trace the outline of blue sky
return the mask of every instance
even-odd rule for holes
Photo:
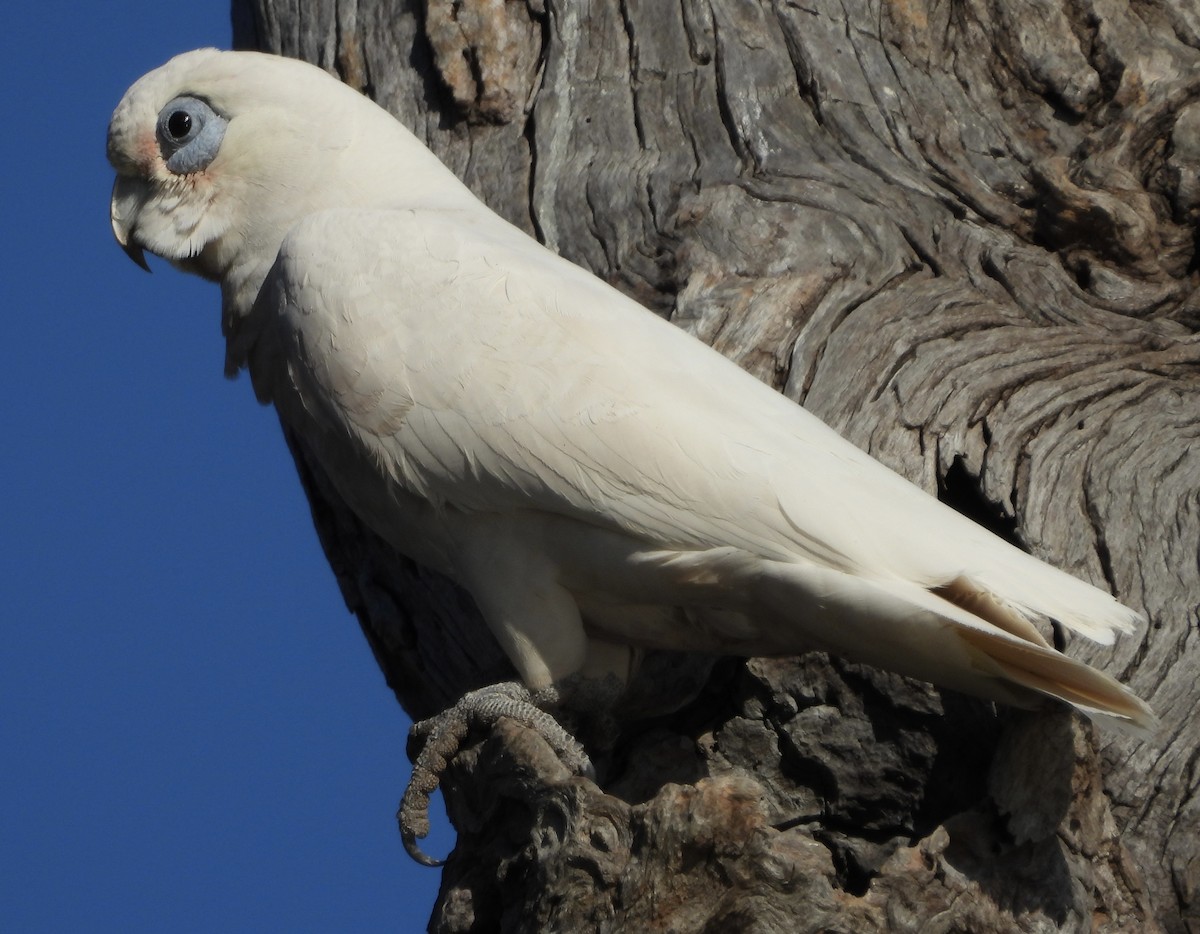
[[[5,231],[0,297],[5,339],[1,341],[0,574],[0,928],[7,932],[423,931],[440,882],[438,872],[413,865],[402,851],[392,816],[411,769],[403,749],[408,723],[386,686],[320,552],[296,477],[271,412],[256,405],[247,382],[223,379],[217,289],[152,259],[153,276],[136,269],[113,243],[106,213],[112,176],[103,156],[107,119],[128,83],[177,52],[204,45],[229,46],[228,8],[224,0],[172,5],[141,0],[91,5],[53,2],[12,6],[0,42],[10,73],[3,84]],[[454,840],[443,820],[427,850],[445,854]]]

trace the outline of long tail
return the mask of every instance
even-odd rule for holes
[[[819,624],[817,634],[833,652],[973,694],[1023,707],[1036,706],[1041,698],[1050,697],[1069,703],[1086,714],[1144,736],[1156,730],[1157,720],[1148,705],[1109,675],[1052,649],[1024,615],[1001,599],[960,579],[933,592],[909,581],[877,581],[801,565],[774,566],[769,578],[788,585],[782,592],[769,585],[762,592],[770,596],[776,618],[786,607],[792,620],[802,615]],[[814,615],[798,611],[797,587],[819,596],[819,609]],[[1136,615],[1121,606],[1125,619]],[[800,624],[808,632],[811,623]]]
[[[978,651],[977,665],[981,668],[1030,690],[1066,701],[1089,716],[1121,729],[1145,736],[1157,729],[1157,720],[1150,707],[1125,687],[1104,673],[1054,651],[1029,644],[1017,644],[963,628],[957,635]]]
[[[872,579],[816,566],[809,562],[767,560],[727,547],[701,553],[664,553],[645,557],[671,572],[677,583],[690,583],[703,601],[703,592],[740,594],[737,630],[727,631],[727,648],[747,654],[780,655],[816,648],[981,697],[1021,707],[1037,707],[1048,697],[1071,704],[1086,714],[1143,736],[1155,731],[1158,722],[1147,704],[1110,676],[1053,649],[1030,622],[1025,611],[966,578],[956,578],[932,590],[904,579]],[[1105,612],[1097,623],[1071,626],[1102,638],[1113,628],[1126,629],[1138,616],[1095,588],[1055,570],[1049,581],[1061,585],[1060,577],[1070,582],[1066,593],[1085,596]]]

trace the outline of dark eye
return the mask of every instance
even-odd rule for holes
[[[166,122],[166,129],[169,136],[175,140],[181,140],[187,136],[191,129],[193,121],[190,115],[184,111],[178,110],[170,114]]]
[[[175,174],[185,175],[203,171],[217,155],[228,123],[227,118],[218,112],[205,100],[190,96],[180,96],[169,102],[159,113],[156,125],[156,134],[161,154],[167,168]]]

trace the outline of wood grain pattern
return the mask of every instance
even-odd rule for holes
[[[1200,14],[1190,0],[1127,4],[1102,0],[678,0],[527,0],[233,0],[235,44],[301,57],[328,68],[390,108],[501,214],[742,363],[894,468],[1047,559],[1146,610],[1151,626],[1109,648],[1073,641],[1066,650],[1121,677],[1156,707],[1165,729],[1152,743],[1092,732],[1065,717],[1024,717],[826,658],[719,664],[659,657],[631,707],[649,710],[700,693],[677,715],[629,725],[604,764],[604,790],[565,775],[541,744],[517,730],[499,729],[458,763],[448,805],[461,835],[430,928],[435,931],[1051,931],[1200,931],[1200,567],[1200,323],[1196,222],[1200,214]],[[421,717],[507,669],[464,594],[388,551],[349,515],[293,447],[327,554],[401,703]]]

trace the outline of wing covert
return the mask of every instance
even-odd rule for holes
[[[318,412],[406,490],[445,508],[481,512],[539,510],[626,532],[657,548],[689,550],[731,546],[771,559],[798,560],[879,579],[902,578],[927,587],[977,585],[1022,611],[1041,612],[1086,628],[1079,613],[1113,615],[1092,634],[1129,626],[1130,613],[1106,595],[1004,543],[887,469],[808,413],[710,349],[489,213],[406,209],[315,214],[289,235],[273,274],[272,302],[280,323],[288,379],[307,411]]]

